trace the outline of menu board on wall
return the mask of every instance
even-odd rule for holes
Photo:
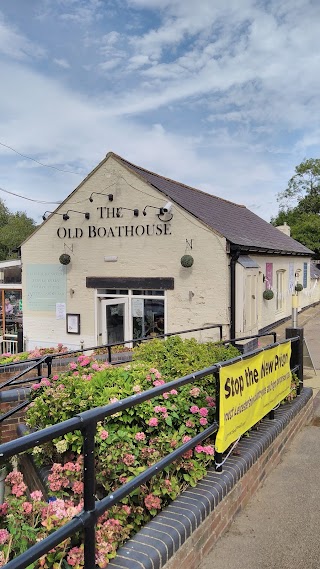
[[[49,264],[37,265],[32,264],[26,266],[26,302],[28,310],[39,311],[49,311],[56,312],[56,303],[66,303],[66,267],[57,264],[53,265]]]

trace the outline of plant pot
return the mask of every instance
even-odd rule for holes
[[[180,261],[182,266],[186,268],[190,268],[193,265],[194,261],[193,257],[191,255],[187,255],[187,254],[182,256]]]
[[[274,294],[272,290],[270,289],[268,289],[263,292],[263,298],[266,300],[270,300],[274,298]]]

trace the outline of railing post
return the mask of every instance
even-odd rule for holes
[[[216,382],[216,403],[215,420],[218,425],[219,425],[220,402],[220,378],[219,371],[214,373],[215,378]],[[215,468],[216,472],[222,472],[222,466],[218,466],[221,464],[222,460],[222,454],[217,452],[215,452]]]
[[[303,352],[304,332],[303,328],[286,328],[285,333],[286,331],[286,339],[289,339],[298,336],[300,340],[296,342],[292,342],[291,347],[292,347],[291,360],[290,364],[292,368],[299,366],[297,374],[299,381],[299,385],[297,390],[297,394],[299,395],[303,386]]]
[[[47,377],[50,378],[52,374],[52,358],[53,357],[49,356],[46,361],[47,365]]]
[[[19,353],[23,352],[23,331],[22,327],[18,327],[17,334],[17,352]]]
[[[108,344],[107,348],[108,352],[108,362],[111,363],[112,359],[111,348]]]
[[[84,511],[89,512],[94,512],[95,508],[95,443],[96,423],[93,421],[88,424],[83,431],[84,441],[84,463],[83,467],[84,489]],[[89,569],[94,568],[96,564],[95,563],[95,519],[93,519],[89,526],[85,527],[84,532],[84,566]]]

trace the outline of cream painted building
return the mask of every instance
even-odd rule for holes
[[[246,208],[163,177],[132,164],[113,153],[109,154],[68,197],[22,245],[23,285],[23,325],[27,348],[55,345],[60,342],[72,348],[93,346],[161,333],[222,324],[224,338],[253,334],[291,314],[291,298],[297,280],[305,286],[299,295],[303,306],[318,301],[319,292],[312,289],[310,277],[310,259],[312,252],[254,214]],[[197,334],[201,340],[218,339],[218,330],[207,330]],[[267,288],[274,290],[274,299],[263,299],[263,291]],[[182,266],[181,258],[187,255],[193,266]]]

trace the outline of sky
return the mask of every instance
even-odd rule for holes
[[[53,210],[54,204],[37,202],[56,202],[65,199],[110,150],[145,168],[237,203],[243,204],[267,221],[278,212],[277,194],[285,189],[295,167],[306,158],[319,158],[320,136],[319,111],[320,76],[320,51],[319,36],[320,4],[319,0],[196,0],[0,0],[0,196],[11,211],[24,211],[38,223],[45,210]],[[26,196],[29,200],[12,196],[1,190]],[[34,160],[30,160],[10,150],[8,146]]]

